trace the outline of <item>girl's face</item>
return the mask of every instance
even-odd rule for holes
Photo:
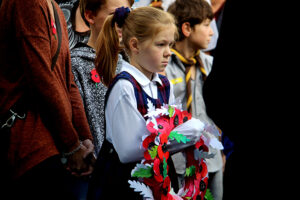
[[[193,28],[190,36],[189,39],[190,44],[194,47],[195,50],[201,49],[205,49],[207,48],[213,34],[214,34],[212,29],[210,26],[211,19],[206,19],[200,24],[196,24]]]
[[[95,24],[94,24],[96,32],[96,34],[97,36],[100,32],[104,23],[104,22],[108,15],[113,14],[115,11],[115,9],[123,6],[125,7],[129,7],[130,9],[130,5],[128,0],[106,0],[106,4],[102,6],[100,10],[97,13],[94,20]]]
[[[168,61],[171,55],[170,47],[174,44],[174,41],[175,27],[170,25],[170,26],[165,27],[164,30],[160,31],[152,40],[152,38],[140,43],[138,43],[138,52],[134,58],[133,65],[135,66],[142,72],[151,80],[153,73],[158,72],[163,72],[166,67],[168,63]]]

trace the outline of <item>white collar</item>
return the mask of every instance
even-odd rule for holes
[[[141,86],[145,86],[149,85],[150,82],[158,82],[161,86],[162,84],[162,82],[160,78],[159,77],[158,73],[154,73],[152,81],[151,81],[140,71],[138,69],[127,62],[123,62],[122,68],[121,71],[125,71],[131,74]]]

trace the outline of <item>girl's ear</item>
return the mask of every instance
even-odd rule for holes
[[[88,10],[86,10],[84,14],[85,19],[87,20],[89,24],[94,24],[95,22],[95,17],[92,11]]]
[[[139,48],[138,41],[136,37],[132,37],[129,41],[129,45],[131,53],[136,54],[140,53],[139,52]]]
[[[182,32],[185,37],[189,37],[191,33],[192,29],[189,22],[184,22],[181,27]]]

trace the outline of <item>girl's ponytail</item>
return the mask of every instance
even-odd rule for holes
[[[96,43],[96,54],[95,65],[96,69],[100,76],[103,84],[108,87],[112,80],[115,75],[116,67],[118,59],[119,47],[119,40],[118,35],[114,26],[111,26],[113,16],[108,16],[104,23],[104,24],[101,30]]]
[[[101,30],[97,40],[95,65],[96,69],[100,76],[104,85],[108,87],[112,81],[115,75],[117,64],[118,59],[118,55],[121,49],[119,43],[120,43],[117,31],[115,27],[115,23],[121,28],[127,16],[130,11],[129,8],[120,7],[116,9],[115,14],[107,17]]]

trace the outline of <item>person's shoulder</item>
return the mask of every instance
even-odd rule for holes
[[[124,91],[124,88],[128,87],[132,87],[133,89],[133,83],[135,79],[134,78],[131,74],[126,71],[121,71],[119,74],[118,73],[114,79],[115,84],[113,85],[117,85],[121,87],[119,88],[123,90],[121,91]],[[123,88],[122,89],[122,84],[125,87]]]
[[[213,56],[209,55],[208,54],[203,52],[204,51],[200,51],[200,57],[202,60],[206,60],[211,63],[213,62]]]
[[[71,59],[80,59],[89,60],[93,62],[94,62],[96,54],[94,49],[86,44],[84,43],[77,43],[74,48],[72,48],[70,52],[71,56]]]
[[[36,0],[25,1],[15,0],[9,0],[8,3],[12,5],[15,9],[16,10],[22,9],[22,12],[20,12],[22,14],[32,14],[36,13],[33,11],[40,11],[41,9],[45,11],[48,7],[48,5],[46,1]],[[16,14],[18,13],[18,12],[13,13]]]
[[[80,48],[75,48],[71,50],[71,61],[72,69],[73,71],[77,71],[79,73],[88,73],[93,69],[95,68],[94,62],[96,54],[87,47],[78,47]]]
[[[180,61],[180,60],[175,53],[172,52],[172,53],[169,60],[168,64],[166,68],[182,67],[183,65],[182,61]]]
[[[116,88],[123,93],[128,93],[128,90],[129,92],[132,88],[133,90],[133,86],[131,82],[127,79],[121,78],[123,79],[120,79],[115,83],[114,88]]]
[[[113,84],[109,87],[107,95],[109,95],[110,99],[109,101],[113,101],[117,102],[121,100],[130,99],[135,96],[134,92],[134,88],[131,82],[127,79],[122,78],[120,79],[119,79]]]

